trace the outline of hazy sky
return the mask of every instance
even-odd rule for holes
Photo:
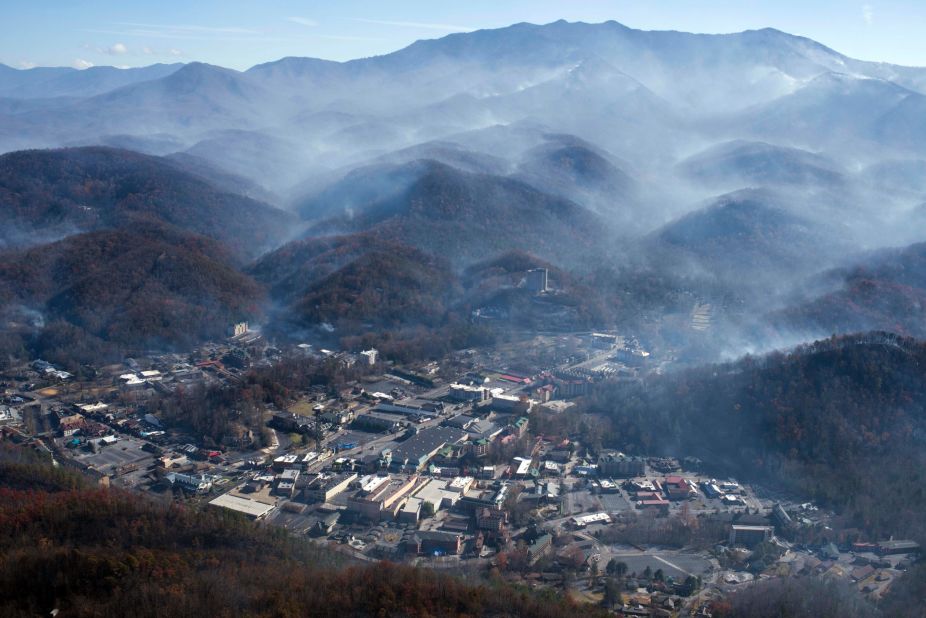
[[[419,39],[440,37],[453,32],[504,26],[523,21],[543,24],[562,18],[572,21],[598,22],[612,19],[634,28],[719,33],[769,26],[809,37],[856,58],[926,67],[926,0],[569,0],[404,0],[330,0],[322,1],[268,0],[0,0],[0,62],[16,67],[63,65],[82,67],[93,65],[139,66],[156,62],[201,61],[239,69],[286,56],[309,56],[338,60],[388,53]]]

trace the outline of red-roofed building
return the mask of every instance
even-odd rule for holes
[[[683,477],[676,475],[665,476],[663,488],[667,498],[670,500],[681,500],[686,499],[697,493],[692,483]]]

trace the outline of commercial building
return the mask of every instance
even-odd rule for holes
[[[489,396],[488,390],[481,386],[477,386],[455,383],[450,385],[450,389],[448,394],[451,399],[458,401],[474,401],[478,402],[487,400]]]
[[[412,497],[407,500],[402,508],[398,511],[397,519],[400,523],[416,525],[419,520],[423,503],[423,502],[420,498]]]
[[[439,531],[416,531],[405,541],[404,546],[406,553],[414,555],[459,555],[463,548],[463,535],[459,533]]]
[[[761,543],[769,541],[773,536],[775,529],[771,526],[743,525],[733,524],[731,528],[728,541],[731,546],[739,545],[749,548],[753,547]]]
[[[577,405],[573,402],[569,402],[561,399],[551,400],[536,406],[537,412],[543,412],[551,414],[561,414],[575,407]]]
[[[570,520],[573,525],[578,528],[583,528],[591,524],[600,523],[610,523],[611,520],[609,515],[604,512],[599,512],[590,514],[577,516],[573,516]]]
[[[476,529],[485,532],[497,533],[503,530],[508,522],[508,512],[498,507],[484,507],[477,510],[476,515]]]
[[[546,534],[535,539],[534,543],[527,547],[529,564],[532,565],[536,564],[541,558],[550,554],[552,550],[552,535]]]
[[[526,433],[528,426],[528,421],[527,417],[521,416],[514,420],[509,426],[509,431],[513,434],[518,436],[522,436]]]
[[[395,447],[392,453],[392,467],[402,470],[417,471],[422,470],[427,463],[440,449],[449,444],[456,444],[464,441],[467,435],[463,430],[450,427],[432,427],[420,431],[409,439]]]
[[[375,365],[378,359],[378,352],[375,348],[371,348],[371,349],[360,352],[360,356],[365,360],[366,364],[371,365],[369,366]]]
[[[274,510],[275,506],[268,504],[226,493],[208,502],[211,506],[228,509],[243,514],[252,519],[261,520]]]
[[[212,489],[214,478],[205,474],[197,475],[190,475],[178,473],[168,473],[165,477],[173,486],[177,486],[187,491],[202,494],[208,493]]]
[[[326,502],[335,496],[343,492],[358,476],[355,472],[348,472],[330,476],[318,476],[309,483],[304,490],[304,495],[307,502],[317,501]]]
[[[443,508],[449,508],[455,505],[459,501],[462,496],[462,492],[452,490],[448,488],[450,482],[440,479],[431,479],[421,486],[415,493],[415,498],[421,499],[422,504],[427,503],[431,504],[435,512]]]
[[[669,500],[684,500],[698,493],[693,482],[680,476],[674,475],[665,477],[663,485],[663,489],[666,495]]]
[[[531,409],[532,403],[527,395],[518,396],[499,394],[494,394],[491,400],[490,407],[498,412],[514,414],[527,414]]]
[[[548,269],[544,268],[535,268],[527,271],[526,275],[525,286],[528,290],[537,293],[542,293],[548,291]]]
[[[639,457],[631,457],[619,452],[606,452],[601,455],[598,460],[598,472],[600,477],[619,478],[629,478],[641,476],[645,474],[645,463],[643,459]]]
[[[475,512],[480,508],[488,507],[493,508],[499,508],[504,502],[508,494],[509,489],[509,485],[496,482],[492,487],[486,488],[472,488],[461,497],[457,508],[466,512]]]
[[[879,555],[907,554],[912,553],[918,553],[920,550],[920,545],[914,541],[910,540],[891,540],[887,541],[883,541],[877,544],[877,551]]]
[[[347,510],[359,517],[374,522],[387,518],[391,519],[399,514],[404,498],[416,488],[419,478],[416,474],[408,476],[366,476],[361,479],[361,489],[357,494],[349,498],[347,502]]]
[[[274,489],[276,494],[286,497],[292,497],[295,492],[296,484],[300,475],[300,470],[296,469],[285,469],[276,480],[276,485]]]

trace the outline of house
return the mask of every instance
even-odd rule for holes
[[[403,544],[406,553],[414,555],[458,555],[462,553],[463,545],[463,535],[459,533],[439,531],[416,531],[410,535]]]

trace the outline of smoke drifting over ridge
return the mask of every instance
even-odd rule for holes
[[[709,301],[713,308],[710,345],[724,355],[774,347],[851,325],[889,322],[891,307],[865,308],[862,316],[830,324],[812,315],[812,303],[844,301],[858,307],[859,275],[849,280],[820,275],[864,261],[868,251],[926,241],[926,70],[856,61],[810,40],[769,29],[724,35],[636,31],[614,22],[590,24],[560,22],[544,25],[523,24],[423,41],[384,56],[342,63],[290,57],[239,72],[199,63],[153,67],[111,78],[87,71],[44,82],[45,92],[68,98],[38,98],[40,73],[0,73],[0,150],[109,143],[160,156],[220,188],[270,202],[299,216],[289,235],[354,234],[404,243],[433,254],[442,250],[421,229],[455,229],[449,266],[457,275],[474,262],[515,247],[575,271],[612,311],[606,323],[625,323],[627,308],[612,305],[616,297],[644,296],[628,272],[662,282],[651,310],[674,312],[682,324],[686,305]],[[5,236],[12,245],[43,243],[71,233],[49,229]],[[917,279],[894,295],[910,300],[926,282]],[[313,286],[326,270],[307,268],[305,285]],[[487,219],[491,228],[472,235],[475,217]],[[261,247],[275,249],[290,238],[282,233]]]

